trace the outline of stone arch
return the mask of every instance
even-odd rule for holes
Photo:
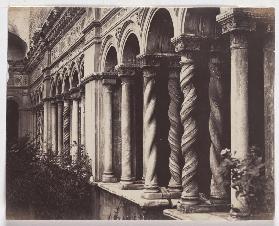
[[[189,8],[187,9],[183,9],[180,14],[180,18],[182,22],[180,27],[181,33],[194,34],[203,37],[214,37],[215,33],[216,19],[216,15],[220,12],[220,8]]]
[[[167,8],[153,8],[147,13],[147,18],[144,25],[143,32],[144,35],[142,39],[143,53],[153,53],[159,49],[159,52],[173,52],[174,49],[171,43],[171,38],[173,38],[176,32],[175,31],[176,27],[174,22],[176,21],[176,17],[174,11]],[[162,33],[167,33],[168,35],[162,36]],[[154,43],[152,47],[151,43],[154,38]],[[164,24],[164,26],[161,25]]]
[[[44,87],[42,84],[39,88],[38,93],[39,91],[39,102],[42,102],[43,100],[43,91]]]
[[[116,62],[119,62],[117,47],[117,41],[112,35],[108,35],[105,39],[102,46],[101,51],[101,71],[105,71],[106,65],[107,67],[107,63],[108,55],[110,50],[113,51],[115,50],[116,54]],[[114,56],[113,58],[115,58]]]
[[[63,70],[62,76],[63,80],[62,87],[62,93],[67,93],[71,88],[71,82],[69,74],[68,68],[65,67]]]
[[[50,89],[50,93],[49,96],[51,97],[55,97],[56,95],[56,83],[55,78],[52,78],[51,83]]]
[[[58,95],[62,94],[63,80],[62,76],[58,73],[57,75],[56,82],[56,94]]]
[[[78,66],[79,75],[80,81],[84,76],[84,54],[80,54],[82,55],[79,57],[77,66]]]
[[[78,67],[76,62],[73,62],[71,66],[70,73],[70,75],[71,87],[74,88],[78,86],[80,82],[79,73]]]
[[[134,51],[139,53],[136,54],[139,54],[142,50],[142,46],[140,45],[141,41],[140,36],[139,29],[136,24],[135,25],[132,21],[128,21],[127,23],[123,25],[123,35],[122,35],[119,47],[119,61],[120,63],[124,63],[124,49],[128,46],[126,45],[128,40],[128,39],[134,36],[135,40],[137,41],[135,49],[140,51]]]
[[[117,52],[115,47],[114,46],[110,46],[106,55],[105,62],[104,66],[103,71],[108,72],[113,72],[115,70],[115,66],[116,66],[118,61],[117,58]]]

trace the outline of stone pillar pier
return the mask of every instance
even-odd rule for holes
[[[77,95],[76,94],[72,94],[72,107],[71,126],[71,147],[70,151],[72,159],[72,163],[76,163],[76,162],[78,159],[78,155],[79,155],[78,151],[79,149],[78,144],[79,146],[78,139],[78,119],[79,103],[79,99]]]
[[[198,54],[201,49],[202,40],[199,36],[184,34],[172,40],[172,41],[175,46],[175,50],[181,54],[180,88],[183,93],[183,101],[180,112],[181,122],[183,126],[183,132],[181,142],[181,147],[184,164],[182,170],[182,186],[183,190],[178,208],[187,210],[190,206],[199,204],[199,190],[197,180],[198,158],[196,147],[198,135],[198,123],[196,118],[197,112],[197,92],[193,80],[196,75],[196,71]]]
[[[173,59],[169,57],[169,62],[170,66],[169,71],[168,90],[170,98],[168,113],[170,124],[170,128],[168,138],[169,144],[171,150],[169,160],[169,166],[171,177],[168,186],[168,190],[171,194],[171,198],[181,198],[182,186],[181,176],[182,170],[182,163],[183,161],[181,149],[181,140],[182,136],[183,128],[180,118],[180,111],[182,100],[183,95],[180,89],[179,76],[180,71],[179,60],[178,56]]]
[[[63,151],[62,155],[64,155],[69,156],[70,152],[70,100],[66,97],[64,97],[63,115]]]
[[[231,61],[231,149],[232,157],[241,161],[247,158],[249,150],[249,130],[248,107],[248,39],[250,31],[255,31],[256,27],[255,21],[250,16],[240,9],[232,9],[217,16],[217,21],[221,24],[223,33],[229,33],[230,37]],[[243,195],[232,188],[231,191],[231,216],[246,216],[250,214],[249,206],[247,200]],[[234,209],[238,209],[237,213]]]
[[[157,141],[156,132],[157,128],[156,109],[157,96],[156,91],[156,82],[157,68],[159,65],[151,63],[157,60],[153,55],[142,55],[138,57],[140,58],[144,79],[144,97],[143,110],[144,108],[143,117],[143,139],[144,147],[143,154],[145,170],[145,177],[144,192],[142,195],[143,198],[150,199],[156,199],[161,198],[160,189],[158,183],[158,179],[156,170],[158,149],[157,146]]]
[[[104,134],[104,171],[102,177],[102,181],[105,182],[116,182],[117,180],[114,175],[113,168],[113,147],[112,126],[112,91],[113,87],[116,83],[116,79],[103,79],[103,102],[104,124],[104,129],[105,127]]]
[[[56,129],[57,127],[57,106],[56,102],[52,101],[51,104],[51,133],[52,137],[51,135],[52,140],[51,144],[52,152],[53,155],[57,155],[57,133]]]
[[[60,156],[61,156],[63,147],[63,102],[62,100],[58,100],[57,103],[57,155]]]
[[[225,46],[221,43],[224,41],[221,38],[211,41],[210,50],[209,69],[210,73],[209,92],[210,109],[209,126],[209,130],[211,143],[210,150],[210,166],[212,174],[210,190],[210,196],[211,202],[216,204],[225,203],[228,201],[228,196],[223,176],[220,172],[221,156],[221,151],[225,148],[224,119],[224,107],[225,102],[224,89],[224,52]]]

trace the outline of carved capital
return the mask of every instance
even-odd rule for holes
[[[198,36],[194,34],[182,34],[179,36],[171,39],[171,41],[175,47],[175,51],[177,52],[188,51],[198,51],[202,50],[206,39],[202,37]]]
[[[238,31],[231,33],[230,38],[230,48],[233,49],[247,49],[248,47],[248,33],[246,32],[241,32]]]
[[[118,76],[122,78],[123,77],[133,77],[135,76],[138,69],[138,67],[134,65],[128,65],[120,64],[122,65],[117,65],[115,68],[118,74]]]
[[[256,29],[256,21],[246,10],[239,8],[240,9],[236,8],[237,9],[231,9],[221,14],[216,17],[217,22],[221,25],[223,34],[237,30],[238,31],[255,31]]]

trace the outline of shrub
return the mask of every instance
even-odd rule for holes
[[[221,154],[222,158],[220,170],[221,172],[227,180],[226,183],[230,183],[230,185],[236,192],[236,196],[241,202],[241,197],[244,197],[247,203],[252,214],[255,214],[263,210],[258,206],[262,206],[264,190],[264,186],[266,179],[264,173],[264,164],[262,158],[259,154],[259,150],[255,147],[251,147],[249,152],[247,158],[240,160],[233,157],[231,151],[227,149],[222,150]],[[242,211],[237,209],[232,210],[237,213]]]
[[[70,164],[66,156],[59,159],[54,156],[48,155],[42,157],[37,149],[25,140],[21,146],[22,140],[7,150],[7,217],[20,209],[20,213],[26,212],[26,209],[32,210],[32,215],[29,214],[29,217],[40,219],[87,219],[91,217],[91,208],[92,204],[91,195],[91,187],[88,182],[91,175],[90,161],[87,155],[83,152],[75,166]],[[13,216],[16,218],[22,218],[22,216]]]

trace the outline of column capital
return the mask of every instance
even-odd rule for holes
[[[129,77],[131,78],[135,76],[137,71],[139,67],[136,65],[128,65],[120,64],[116,66],[115,67],[115,68],[117,72],[119,77],[121,78],[125,77]]]
[[[56,102],[59,103],[59,102],[63,102],[63,95],[59,94],[57,94],[55,98],[56,98]]]
[[[111,90],[114,85],[116,85],[117,82],[116,79],[111,78],[107,78],[102,80],[102,84],[110,90]]]
[[[247,49],[248,47],[248,36],[247,32],[234,32],[234,33],[230,35],[230,48],[233,49]]]
[[[72,100],[79,100],[80,98],[80,93],[79,92],[75,92],[73,93],[72,93],[70,97],[71,97]]]
[[[171,41],[172,43],[175,47],[175,51],[178,52],[190,51],[192,52],[197,51],[201,51],[202,50],[206,40],[208,40],[204,37],[203,37],[193,34],[182,34],[177,37],[172,38]]]
[[[259,25],[263,23],[268,24],[270,20],[274,19],[274,9],[270,8],[231,8],[216,16],[218,17],[216,17],[217,22],[221,25],[223,34],[228,33],[234,31],[246,31],[250,32],[252,31],[256,31],[257,27],[262,27],[257,25]]]

